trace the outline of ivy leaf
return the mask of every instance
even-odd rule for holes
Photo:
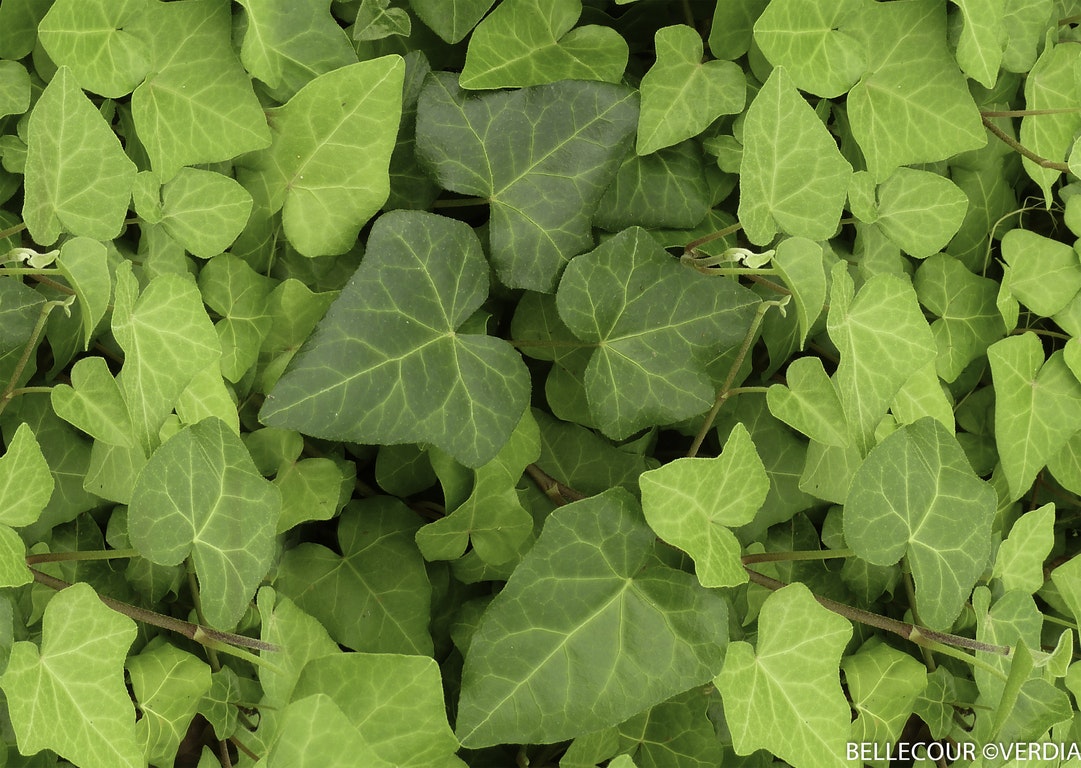
[[[133,546],[146,558],[160,565],[176,565],[191,555],[202,590],[202,604],[208,623],[217,628],[234,628],[272,563],[275,527],[281,504],[280,492],[259,474],[242,442],[221,420],[210,418],[179,432],[156,450],[136,480],[129,508],[129,534]]]
[[[841,400],[835,384],[826,373],[820,358],[811,356],[795,359],[788,367],[786,373],[787,385],[775,384],[770,386],[767,392],[767,402],[771,413],[790,426],[821,444],[842,447],[850,445],[851,437]]]
[[[150,50],[145,40],[124,28],[146,11],[150,4],[149,0],[60,0],[51,6],[38,25],[38,36],[42,46],[56,65],[69,67],[83,88],[108,98],[119,98],[131,93],[150,69]]]
[[[1026,110],[1051,110],[1051,114],[1039,115],[1045,119],[1037,122],[1031,115],[1022,119],[1019,138],[1024,145],[1039,156],[1060,162],[1066,158],[1074,143],[1074,137],[1081,128],[1081,116],[1069,110],[1081,98],[1081,94],[1074,73],[1081,61],[1081,52],[1073,45],[1056,44],[1053,39],[1049,39],[1039,59],[1026,75],[1024,91]],[[1061,171],[1040,166],[1024,158],[1022,162],[1027,174],[1040,185],[1048,202],[1052,201],[1052,185],[1061,177]],[[1043,34],[1042,28],[1037,34],[1037,43]]]
[[[1004,235],[1001,242],[1001,254],[1010,267],[1009,291],[1019,301],[1034,312],[1045,317],[1050,317],[1064,308],[1081,291],[1081,261],[1076,250],[1068,245],[1028,230],[1014,229]]]
[[[28,230],[35,241],[44,245],[53,244],[63,231],[99,240],[109,240],[119,235],[128,206],[136,168],[124,153],[119,141],[101,115],[79,88],[70,70],[62,66],[41,94],[28,121],[23,214]]]
[[[207,664],[195,656],[163,641],[159,637],[138,654],[128,659],[126,664],[141,716],[136,725],[137,737],[143,745],[144,754],[148,762],[155,765],[164,765],[175,756],[203,696],[211,687],[211,670]]]
[[[131,100],[132,117],[138,137],[144,146],[152,167],[163,181],[168,181],[182,166],[226,161],[242,153],[260,149],[271,143],[265,117],[248,77],[233,52],[231,37],[231,9],[213,0],[191,0],[180,3],[152,2],[138,20],[153,48],[152,74],[135,90]]]
[[[963,17],[963,24],[957,44],[956,58],[959,65],[966,74],[988,89],[994,89],[1009,36],[1004,21],[1006,4],[1001,0],[954,0]]]
[[[27,756],[49,748],[74,764],[90,768],[138,768],[145,765],[135,730],[135,711],[125,685],[123,666],[126,654],[137,633],[133,622],[102,604],[92,587],[81,583],[62,590],[50,600],[44,611],[41,648],[26,640],[14,643],[7,668],[0,681],[7,698],[11,721],[20,751]]]
[[[921,663],[911,656],[888,645],[876,637],[864,643],[856,653],[844,659],[841,665],[857,716],[852,726],[851,742],[870,742],[882,745],[897,743],[919,697],[927,687],[927,670]],[[887,768],[888,761],[871,762],[878,768]]]
[[[770,243],[777,231],[814,240],[824,240],[834,235],[842,212],[852,168],[839,152],[835,142],[812,109],[800,95],[784,67],[776,67],[748,109],[744,125],[744,145],[740,170],[739,218],[750,241],[761,246]]]
[[[914,284],[920,303],[939,318],[930,323],[938,352],[936,367],[939,376],[946,382],[953,382],[971,362],[984,354],[988,346],[1005,334],[1006,329],[996,305],[998,285],[992,280],[973,274],[958,260],[945,254],[939,254],[930,257],[921,264],[914,277]]]
[[[27,548],[22,538],[14,529],[6,525],[0,524],[0,587],[17,587],[32,583],[35,579],[26,562]]]
[[[411,0],[410,5],[413,10],[422,21],[446,42],[453,44],[462,40],[484,16],[497,0]]]
[[[740,560],[741,545],[730,529],[750,523],[765,500],[770,488],[769,479],[745,425],[737,424],[730,434],[721,454],[715,458],[681,458],[660,468],[646,472],[640,477],[643,510],[647,523],[665,541],[687,552],[695,562],[698,579],[704,587],[726,587],[745,583],[748,578]]]
[[[991,526],[998,503],[994,489],[974,474],[963,451],[950,431],[929,416],[899,429],[871,450],[855,475],[844,508],[844,530],[846,543],[862,558],[876,565],[890,566],[907,556],[915,583],[916,610],[931,629],[948,630],[966,602],[975,583],[986,567],[991,544]]]
[[[173,178],[162,187],[161,224],[169,235],[195,256],[208,259],[221,253],[232,244],[247,223],[252,207],[252,200],[247,191],[231,178],[218,173],[183,167]]]
[[[900,165],[935,162],[985,145],[986,137],[978,110],[947,46],[945,6],[937,0],[915,0],[901,4],[883,3],[868,4],[862,13],[860,30],[868,56],[868,71],[849,92],[847,103],[852,133],[867,161],[868,170],[879,180],[885,179]]]
[[[694,576],[662,566],[653,553],[655,535],[643,521],[635,501],[624,491],[613,490],[552,512],[535,544],[486,611],[466,654],[457,730],[464,747],[474,748],[501,743],[550,743],[615,724],[679,692],[709,680],[718,671],[727,632],[727,608],[722,598],[697,586]]]
[[[771,265],[776,268],[791,292],[797,315],[799,331],[799,343],[802,348],[811,329],[821,314],[826,297],[826,279],[823,261],[823,249],[819,244],[804,238],[790,237],[779,242]]]
[[[797,87],[821,97],[833,98],[846,93],[866,71],[868,55],[858,31],[865,5],[861,0],[850,0],[815,6],[803,4],[797,0],[773,0],[763,11],[754,26],[754,38],[766,58],[776,67],[785,67]]]
[[[419,97],[417,124],[417,153],[429,165],[438,183],[451,191],[485,197],[491,202],[490,241],[492,262],[502,282],[509,286],[551,292],[566,261],[592,247],[591,220],[603,193],[613,179],[638,122],[637,94],[622,86],[592,82],[567,81],[506,92],[467,97],[449,73],[433,74]]]
[[[1006,592],[1017,590],[1032,595],[1045,584],[1044,564],[1054,545],[1055,504],[1048,503],[1035,510],[1025,513],[1015,521],[1007,537],[1002,543],[995,558],[994,575],[1000,579]]]
[[[336,641],[354,650],[377,653],[406,653],[430,655],[433,649],[428,629],[431,589],[422,559],[412,541],[421,521],[400,502],[387,496],[349,504],[340,516],[337,535],[341,556],[316,543],[306,542],[287,552],[283,557],[275,583],[280,592],[321,622]]]
[[[0,523],[11,526],[21,527],[34,523],[48,503],[54,491],[54,483],[49,466],[30,426],[23,422],[16,430],[13,438],[8,442],[6,451],[0,459]]]
[[[425,525],[416,535],[416,544],[426,560],[453,560],[462,556],[471,542],[478,557],[486,563],[497,565],[510,561],[533,532],[533,516],[523,507],[516,487],[527,466],[537,460],[540,454],[540,438],[538,425],[528,409],[506,444],[494,459],[475,470],[472,491],[466,500],[441,519]]]
[[[358,11],[352,34],[353,39],[358,41],[383,39],[392,35],[402,35],[408,37],[411,32],[411,19],[407,11],[401,8],[390,7],[389,0],[363,0]]]
[[[703,167],[702,153],[694,142],[687,141],[643,157],[632,153],[622,163],[614,180],[601,199],[594,220],[594,226],[615,232],[634,225],[646,227],[693,227],[704,219],[710,211],[711,192]]]
[[[898,392],[913,373],[936,359],[934,339],[917,301],[915,292],[908,280],[885,274],[877,275],[866,281],[853,299],[854,285],[842,261],[834,267],[827,327],[830,336],[840,352],[840,362],[833,377],[858,447],[865,453],[873,443],[873,431]]]
[[[530,380],[520,357],[503,341],[479,334],[455,333],[487,297],[487,266],[474,233],[463,223],[422,212],[398,211],[383,215],[372,228],[364,261],[311,338],[268,396],[259,417],[265,425],[299,429],[309,435],[360,442],[392,443],[431,442],[468,466],[480,466],[493,458],[507,441],[527,404]]]
[[[1081,395],[1081,385],[1065,363],[1061,351],[1055,352],[1045,362],[1042,344],[1035,334],[1027,332],[1016,336],[1010,336],[995,343],[987,351],[996,396],[994,432],[1003,471],[1007,480],[1011,499],[1020,498],[1031,485],[1040,469],[1059,452],[1074,433],[1081,429],[1081,414],[1075,406]]]
[[[798,768],[844,765],[845,745],[849,738],[850,708],[840,685],[838,668],[841,655],[853,632],[848,621],[820,606],[804,584],[791,584],[767,596],[759,614],[757,649],[742,641],[729,644],[723,670],[716,682],[725,705],[725,713],[737,754],[745,755],[764,748]],[[764,722],[772,723],[770,728],[761,727]]]
[[[265,761],[266,768],[346,768],[357,763],[376,768],[390,768],[391,764],[379,759],[358,732],[357,728],[330,697],[320,692],[289,703],[281,713],[277,738],[271,746]]]
[[[240,51],[241,60],[248,72],[268,85],[278,101],[286,102],[312,80],[331,71],[357,63],[357,56],[346,33],[331,13],[331,0],[239,0],[243,9],[244,33]]]
[[[108,310],[112,291],[112,280],[108,266],[107,248],[99,241],[81,237],[76,237],[65,241],[61,247],[56,263],[58,268],[68,281],[78,297],[83,333],[83,348],[87,349],[99,322]]]
[[[674,25],[657,30],[655,37],[657,61],[643,77],[641,83],[642,101],[636,148],[637,155],[646,155],[698,135],[720,116],[743,111],[746,95],[746,79],[740,67],[730,61],[702,62],[703,48],[702,39],[694,29],[685,25]]]
[[[899,168],[878,187],[877,217],[875,223],[891,241],[913,257],[922,259],[935,254],[944,247],[959,229],[969,206],[967,197],[952,181],[936,174],[909,168]]]
[[[310,660],[343,652],[321,623],[298,607],[289,599],[267,586],[260,588],[257,598],[257,605],[260,616],[260,636],[263,641],[277,646],[281,650],[267,654],[272,660],[273,666],[260,665],[257,671],[263,694],[263,703],[282,709],[293,698],[292,693],[303,669]]]
[[[582,0],[506,0],[477,25],[471,37],[459,85],[466,89],[488,89],[532,86],[564,80],[597,80],[614,83],[622,77],[628,58],[628,44],[617,31],[609,27],[590,25],[574,28],[582,12]]]
[[[336,515],[346,500],[342,498],[344,488],[353,488],[355,481],[355,466],[350,462],[337,463],[328,458],[310,458],[294,462],[287,462],[279,468],[274,482],[282,493],[282,511],[277,524],[277,533],[284,533],[303,522],[330,519]]]
[[[31,79],[25,67],[16,61],[2,60],[0,64],[0,117],[11,115],[21,115],[29,109],[31,98]]]
[[[258,197],[265,196],[271,213],[280,209],[286,236],[301,254],[311,257],[344,253],[354,245],[360,228],[382,207],[389,193],[389,160],[394,147],[401,111],[404,65],[400,56],[388,56],[338,69],[314,79],[283,106],[268,111],[274,141],[268,149],[246,160],[250,170],[241,174],[241,181]],[[311,121],[311,115],[320,114],[320,121]]]
[[[633,754],[643,766],[678,765],[693,768],[722,765],[725,759],[713,723],[707,715],[707,706],[711,700],[700,689],[692,689],[658,705],[620,725],[618,732],[623,741],[634,741]],[[561,768],[568,768],[565,756],[561,761]],[[614,760],[608,764],[610,768],[617,765]],[[588,768],[596,766],[594,761]]]
[[[603,433],[619,440],[650,424],[674,422],[707,411],[715,397],[714,387],[704,367],[717,353],[739,343],[749,327],[757,297],[733,282],[708,278],[668,257],[646,230],[633,227],[606,241],[599,248],[572,261],[560,282],[556,301],[561,319],[579,339],[595,346],[585,373],[585,385],[590,411]]]
[[[248,263],[230,254],[221,254],[213,259],[199,271],[199,287],[205,304],[222,318],[214,324],[222,349],[221,370],[226,379],[233,382],[240,381],[258,359],[261,346],[270,331],[272,322],[269,312],[269,298],[273,285],[272,281],[254,271]]]
[[[136,299],[138,286],[130,268],[130,262],[124,261],[116,272],[116,294],[112,322],[113,333],[125,354],[124,366],[117,379],[125,398],[135,432],[144,450],[148,452],[158,443],[158,432],[180,396],[199,372],[216,365],[220,356],[220,345],[193,280],[176,275],[162,275],[153,279]]]

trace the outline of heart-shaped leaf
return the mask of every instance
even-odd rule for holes
[[[786,370],[787,386],[778,384],[771,385],[767,393],[767,401],[771,413],[795,429],[822,444],[843,447],[850,444],[851,438],[840,397],[834,383],[825,372],[821,359],[817,357],[802,357],[793,361]]]

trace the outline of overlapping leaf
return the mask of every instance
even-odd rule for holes
[[[962,191],[948,179],[933,173],[907,168],[899,168],[877,188],[877,215],[875,222],[892,242],[915,258],[925,258],[936,253],[946,245],[960,227],[968,208],[968,200]]]
[[[401,114],[404,63],[400,57],[390,56],[337,69],[312,81],[283,106],[270,111],[273,141],[269,148],[245,161],[251,169],[240,178],[257,199],[265,199],[271,213],[281,209],[285,235],[299,252],[310,257],[343,253],[353,246],[360,229],[386,201],[389,191],[388,168]]]
[[[57,266],[75,292],[78,299],[83,333],[83,348],[87,348],[96,328],[108,309],[112,292],[112,280],[108,264],[107,248],[99,241],[76,236],[64,242],[56,261]]]
[[[36,521],[50,499],[54,490],[54,482],[47,462],[30,426],[23,422],[16,430],[0,460],[0,523],[11,526],[26,526]]]
[[[818,605],[807,588],[801,584],[792,584],[768,596],[763,604],[758,619],[758,642],[755,648],[743,641],[730,644],[717,684],[725,704],[725,713],[737,754],[745,755],[764,748],[798,768],[845,765],[845,745],[849,738],[850,708],[840,685],[838,668],[840,657],[852,633],[850,622]]]
[[[615,724],[690,687],[705,682],[719,671],[727,624],[726,603],[716,594],[699,588],[693,576],[661,565],[653,553],[655,535],[642,519],[636,503],[625,491],[612,490],[554,512],[547,520],[543,532],[484,615],[467,652],[457,726],[459,737],[467,748],[503,743],[553,742]]]
[[[265,424],[299,429],[310,435],[377,443],[432,442],[468,466],[480,466],[494,457],[506,442],[527,405],[529,378],[519,356],[504,342],[484,335],[455,332],[488,296],[487,266],[475,235],[466,225],[425,212],[391,212],[378,219],[369,237],[366,258],[313,337],[269,395],[259,417]]]
[[[1076,250],[1066,244],[1025,229],[1013,229],[1002,237],[1002,255],[1010,266],[1009,291],[1019,301],[1027,307],[1042,316],[1049,317],[1063,309],[1081,291],[1081,261]]]
[[[468,89],[485,89],[532,86],[564,80],[595,80],[618,83],[627,64],[628,45],[619,33],[609,27],[594,25],[574,26],[582,12],[582,0],[505,0],[476,27],[471,38],[460,80],[461,87]]]
[[[0,118],[13,114],[21,114],[29,108],[31,96],[31,79],[26,69],[19,62],[3,60],[0,64]]]
[[[126,654],[137,633],[134,622],[104,606],[91,586],[78,583],[52,598],[44,610],[42,648],[24,640],[13,645],[8,666],[0,681],[7,698],[11,720],[20,750],[29,755],[48,748],[84,768],[138,768],[145,765],[135,729],[135,711],[125,685],[123,666]]]
[[[852,167],[839,152],[835,142],[809,105],[802,99],[784,67],[776,67],[747,111],[744,127],[744,146],[740,170],[739,218],[749,239],[756,244],[767,244],[778,231],[815,240],[827,239],[835,233],[841,215]]]
[[[665,541],[684,550],[694,559],[699,580],[706,587],[735,586],[748,580],[740,560],[741,545],[730,529],[750,523],[769,492],[769,478],[747,430],[742,424],[736,424],[720,455],[713,459],[683,458],[640,476],[643,512],[651,528]]]
[[[604,433],[619,440],[652,423],[677,421],[707,411],[715,396],[714,386],[705,369],[706,363],[722,350],[739,344],[748,329],[757,299],[753,294],[732,282],[715,280],[683,266],[666,255],[647,231],[633,227],[608,240],[597,249],[572,261],[564,275],[557,294],[558,313],[569,329],[584,342],[595,345],[584,377],[590,412]]]
[[[252,208],[252,197],[234,180],[221,174],[190,168],[183,168],[162,188],[161,223],[169,235],[194,255],[206,259],[216,256],[228,248],[244,228]]]
[[[129,534],[133,545],[144,557],[161,565],[176,565],[191,555],[202,590],[202,606],[208,622],[215,627],[229,629],[236,625],[270,566],[273,554],[275,528],[282,500],[278,489],[259,475],[242,441],[218,419],[208,419],[177,433],[154,453],[137,478],[129,509]]]
[[[1055,44],[1049,42],[1025,79],[1025,108],[1031,110],[1051,110],[1051,114],[1041,114],[1042,120],[1037,121],[1030,115],[1022,119],[1019,138],[1021,142],[1038,155],[1056,162],[1064,161],[1073,145],[1075,135],[1081,127],[1081,115],[1070,110],[1069,106],[1075,104],[1081,95],[1074,73],[1081,58],[1081,51],[1077,46]],[[1051,201],[1051,185],[1062,175],[1060,170],[1037,165],[1027,158],[1023,162],[1026,172],[1043,188],[1045,200]]]
[[[613,179],[638,120],[637,95],[626,87],[604,83],[569,81],[474,97],[465,95],[451,74],[432,75],[418,101],[417,151],[441,185],[452,191],[485,197],[491,202],[490,241],[491,257],[502,282],[510,286],[551,292],[566,262],[593,246],[590,221],[602,194]]]
[[[844,509],[845,540],[860,557],[876,565],[890,565],[907,556],[915,583],[916,610],[931,629],[948,630],[968,599],[977,578],[983,573],[991,545],[991,525],[998,503],[993,488],[974,474],[956,438],[933,418],[925,418],[899,429],[873,448],[856,473]]]
[[[448,43],[456,43],[463,39],[493,5],[496,0],[414,0],[409,4],[422,21]]]
[[[105,241],[119,235],[127,209],[136,170],[105,120],[79,88],[71,71],[62,66],[45,89],[31,114],[28,126],[23,213],[29,232],[39,244],[52,244],[64,232]]]

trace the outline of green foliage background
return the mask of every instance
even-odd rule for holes
[[[1081,667],[1073,660],[1081,609],[1081,159],[1081,1],[1028,0],[0,0],[0,692],[0,766],[259,766],[263,768],[534,766],[638,768],[854,764],[846,745],[933,739],[951,743],[1081,742]]]

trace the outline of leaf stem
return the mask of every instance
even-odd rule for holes
[[[142,623],[175,632],[205,645],[210,641],[237,647],[265,651],[281,651],[278,646],[253,638],[205,627],[148,610],[104,596],[99,593],[98,598],[109,608]],[[68,588],[71,584],[31,567],[30,570],[36,582],[58,591]]]
[[[1033,116],[1067,114],[1073,114],[1081,112],[1081,107],[1073,108],[1024,109],[1014,110],[981,110],[980,115],[987,118],[1001,118]]]
[[[440,199],[433,202],[432,208],[447,208],[470,207],[490,204],[489,198],[475,197],[462,198]]]
[[[63,302],[47,301],[42,305],[37,322],[19,360],[16,365],[8,384],[4,391],[0,396],[0,414],[14,396],[17,384],[43,331],[52,309]]]
[[[21,223],[0,231],[0,240],[8,238],[25,230],[26,228],[26,223]]]
[[[26,565],[34,565],[47,562],[96,561],[139,557],[139,552],[134,549],[121,549],[119,550],[105,550],[83,551],[54,552],[26,555]]]
[[[780,273],[774,268],[727,267],[709,267],[708,270],[701,270],[705,273],[711,276],[744,276],[775,275]]]
[[[685,245],[684,250],[684,254],[691,254],[699,247],[713,241],[724,238],[741,230],[743,224],[737,223],[720,230],[693,240]]]
[[[712,408],[705,419],[686,454],[689,459],[696,456],[709,431],[712,427],[716,417],[724,403],[734,392],[732,386],[739,371],[756,337],[766,311],[778,302],[763,301],[759,303],[755,315],[724,383],[718,392]]]
[[[939,643],[956,648],[962,648],[1007,656],[1012,652],[1009,646],[995,645],[956,635],[940,632],[906,622],[900,621],[835,601],[812,593],[816,601],[824,607],[850,620],[892,633],[917,644],[930,643]],[[743,566],[751,581],[759,585],[775,591],[789,585],[783,582]],[[972,660],[967,654],[962,654],[965,660]]]
[[[803,561],[835,559],[842,559],[856,556],[852,549],[844,549],[842,550],[820,550],[798,551],[767,552],[744,555],[741,559],[744,565],[766,562],[780,562]]]
[[[1069,172],[1069,166],[1065,163],[1052,161],[1037,154],[1021,144],[1003,131],[986,116],[981,116],[984,126],[994,135],[1024,157],[1041,167],[1062,172]]]
[[[560,507],[570,502],[577,501],[587,498],[586,495],[561,483],[543,470],[535,462],[526,466],[526,472],[551,501]]]

